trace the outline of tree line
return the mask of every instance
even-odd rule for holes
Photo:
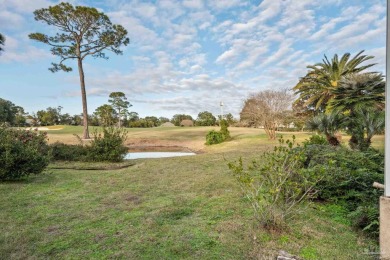
[[[183,120],[192,120],[196,126],[212,126],[219,125],[220,119],[220,114],[217,118],[211,112],[205,111],[199,113],[195,120],[191,115],[183,114],[176,114],[170,119],[166,117],[148,116],[141,118],[137,112],[128,110],[132,106],[123,92],[114,92],[109,95],[108,104],[104,104],[95,109],[94,113],[88,115],[88,121],[91,126],[113,126],[135,128],[144,128],[157,127],[165,123],[170,122],[176,126],[180,126]],[[70,115],[69,113],[62,113],[63,106],[54,107],[50,107],[30,113],[25,112],[24,108],[16,105],[10,101],[0,98],[0,123],[8,125],[21,127],[26,126],[39,126],[62,125],[83,125],[83,114]],[[224,117],[231,126],[237,122],[231,113],[224,115]]]

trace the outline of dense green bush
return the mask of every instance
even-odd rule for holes
[[[93,135],[93,139],[88,149],[88,153],[87,157],[89,161],[106,161],[117,162],[122,161],[128,150],[124,143],[127,137],[127,131],[122,128],[109,127],[103,128],[102,132],[95,131]]]
[[[221,127],[220,131],[217,131],[213,130],[209,131],[207,135],[206,136],[206,145],[210,145],[217,144],[221,143],[230,138],[230,133],[228,129],[228,124],[227,120],[224,120],[224,119],[220,121],[220,125]]]
[[[49,155],[46,141],[47,139],[47,134],[36,131],[24,130],[15,130],[15,129],[0,127],[0,180],[11,180],[18,179],[31,174],[39,174],[45,169],[49,162]]]
[[[303,143],[305,146],[314,144],[317,145],[327,145],[328,143],[327,139],[323,136],[321,135],[315,134],[311,136],[309,136],[311,137],[303,142]]]
[[[244,167],[241,157],[238,162],[231,162],[228,164],[229,168],[241,187],[246,196],[251,203],[254,210],[255,216],[264,227],[271,228],[280,228],[286,225],[288,219],[303,211],[304,207],[297,206],[307,201],[306,199],[314,190],[315,186],[324,174],[326,165],[321,165],[311,168],[304,168],[305,157],[303,149],[294,149],[294,141],[285,141],[281,137],[280,144],[271,152],[267,152],[258,160],[254,160],[249,166]]]
[[[52,160],[71,161],[87,161],[88,159],[88,151],[89,151],[88,147],[80,144],[78,145],[70,145],[58,142],[55,143],[50,145],[51,153],[52,157],[51,155]]]
[[[224,136],[221,132],[213,130],[210,130],[206,136],[206,144],[209,145],[218,144],[223,142],[224,140]]]
[[[93,134],[93,139],[91,143],[87,145],[80,144],[78,145],[71,145],[60,143],[55,143],[50,145],[52,157],[53,160],[76,161],[105,161],[118,162],[122,161],[128,150],[124,143],[127,137],[127,132],[122,128],[108,127],[103,129],[101,133],[96,130]]]
[[[327,145],[307,145],[304,150],[306,156],[305,167],[309,169],[330,162],[332,163],[323,179],[316,185],[318,199],[335,202],[345,207],[349,212],[355,226],[362,228],[371,234],[376,235],[379,227],[377,222],[379,214],[378,207],[378,201],[383,192],[372,187],[373,182],[383,183],[384,179],[384,155],[375,150],[371,149],[364,151],[351,150],[343,147],[334,147]]]
[[[224,141],[225,140],[230,138],[230,133],[228,129],[229,124],[228,124],[227,120],[223,119],[221,120],[220,121],[220,128],[221,126],[220,132],[223,136]]]

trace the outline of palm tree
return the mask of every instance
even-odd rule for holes
[[[343,119],[342,115],[338,113],[334,113],[328,114],[323,113],[316,116],[311,119],[306,123],[309,130],[313,130],[318,131],[324,134],[325,134],[327,140],[330,145],[336,146],[340,144],[340,143],[336,136],[335,137],[336,132],[342,128],[343,124]]]
[[[329,103],[329,108],[332,110],[336,110],[341,112],[354,113],[355,110],[373,107],[376,107],[380,109],[384,108],[385,94],[385,87],[384,76],[379,73],[365,73],[357,74],[355,73],[347,75],[342,79],[340,80],[338,88],[333,90],[333,99]]]
[[[351,135],[351,139],[349,141],[350,148],[363,150],[369,147],[371,138],[369,138],[368,143],[365,141],[365,137],[368,133],[366,127],[370,126],[369,122],[365,120],[377,120],[372,114],[378,114],[380,110],[383,110],[385,98],[385,83],[381,74],[377,73],[364,73],[358,74],[354,73],[345,76],[340,81],[339,87],[333,91],[334,98],[329,103],[328,108],[331,110],[340,112],[347,115],[346,124],[348,131]]]
[[[385,115],[384,111],[379,111],[374,108],[366,108],[360,109],[361,108],[354,110],[354,117],[346,117],[346,123],[348,126],[347,132],[352,136],[348,143],[352,149],[367,150],[371,144],[371,140],[374,135],[382,133],[384,129],[385,125]]]
[[[306,67],[310,69],[305,77],[301,78],[299,82],[293,89],[299,96],[298,100],[304,100],[307,107],[321,112],[325,111],[330,100],[332,100],[334,96],[334,90],[338,88],[340,80],[347,75],[353,73],[358,73],[376,64],[360,65],[364,62],[373,58],[373,56],[360,55],[365,51],[361,51],[350,60],[350,53],[345,53],[340,60],[336,53],[330,62],[326,55],[325,55],[322,63],[319,63]]]
[[[5,50],[1,47],[4,46],[5,40],[5,36],[0,33],[0,53],[3,51]]]

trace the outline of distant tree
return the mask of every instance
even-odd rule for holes
[[[121,119],[128,116],[128,108],[132,106],[127,100],[127,99],[124,93],[122,92],[113,92],[109,95],[110,99],[108,100],[111,105],[116,111],[116,113],[118,121],[118,127],[121,127]]]
[[[196,120],[196,125],[201,126],[214,126],[216,122],[216,118],[211,112],[205,111],[204,112],[200,112]]]
[[[150,125],[153,127],[156,127],[160,125],[160,123],[157,117],[153,116],[148,116],[144,118],[149,124]]]
[[[293,112],[293,122],[296,128],[303,130],[305,126],[307,121],[315,116],[315,112],[316,113],[314,109],[309,109],[309,107],[305,105],[305,101],[303,100],[296,100],[293,104],[292,108]]]
[[[0,33],[0,53],[4,51],[3,47],[1,46],[4,46],[5,42],[5,36],[4,35]]]
[[[72,123],[70,124],[75,125],[77,126],[82,125],[83,119],[82,121],[82,116],[78,115],[74,115],[72,118]]]
[[[35,20],[44,22],[47,24],[58,28],[60,32],[53,36],[49,36],[41,33],[31,33],[28,38],[50,45],[51,47],[51,53],[62,58],[58,64],[52,62],[52,66],[49,70],[53,72],[61,71],[70,72],[72,69],[62,63],[69,59],[76,59],[78,64],[83,110],[83,139],[89,139],[87,101],[83,65],[84,59],[88,56],[107,59],[104,51],[108,50],[120,55],[123,52],[118,48],[122,45],[126,45],[130,42],[127,36],[127,31],[120,25],[113,25],[106,14],[99,12],[96,8],[81,6],[73,6],[68,3],[61,3],[56,5],[34,11]]]
[[[168,118],[164,117],[160,117],[158,118],[159,120],[160,125],[170,121]]]
[[[130,112],[128,116],[128,120],[132,122],[135,121],[139,120],[140,118],[139,119],[139,114],[136,112]]]
[[[27,113],[25,113],[24,108],[19,106],[16,106],[15,109],[16,111],[14,124],[17,126],[24,126],[26,123],[26,119]]]
[[[89,115],[88,121],[91,126],[97,126],[101,125],[99,118],[94,112],[92,115]]]
[[[229,126],[233,125],[237,122],[236,121],[231,113],[227,113],[229,114],[224,115],[224,117],[227,122]]]
[[[293,111],[291,110],[285,110],[281,115],[280,122],[282,126],[286,128],[290,128],[290,125],[293,124],[294,124],[295,127],[294,120],[295,122],[295,116]]]
[[[180,123],[184,120],[188,119],[189,120],[193,120],[192,116],[183,114],[175,114],[171,120],[172,123],[176,126],[180,126]]]
[[[49,107],[45,110],[41,110],[37,111],[37,115],[39,122],[40,120],[41,125],[55,125],[59,123],[60,121],[59,111],[61,111],[57,109],[59,108]]]
[[[228,126],[229,126],[233,125],[237,123],[237,121],[231,113],[228,113],[223,115],[223,119],[225,119],[228,124]],[[221,119],[221,115],[218,115],[218,120],[217,124],[220,125],[220,122],[222,118]]]
[[[94,113],[99,119],[100,124],[104,126],[110,126],[114,124],[116,120],[116,112],[114,108],[111,105],[105,104],[101,106],[97,107]]]
[[[15,105],[15,104],[10,101],[0,98],[0,124],[5,123],[12,125],[14,124],[15,118],[17,113],[17,109]]]
[[[72,116],[68,113],[64,113],[66,114],[61,114],[60,117],[60,123],[64,125],[71,125],[72,123]]]
[[[269,139],[274,140],[276,139],[276,132],[278,125],[282,122],[283,114],[286,111],[290,108],[292,103],[293,97],[287,90],[265,90],[249,96],[249,98],[245,100],[244,105],[241,111],[240,116],[240,121],[248,121],[250,125],[260,126],[264,127],[264,129]]]

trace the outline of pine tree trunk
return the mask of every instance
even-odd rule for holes
[[[78,66],[80,79],[81,93],[82,97],[83,115],[83,138],[86,139],[90,139],[88,127],[88,119],[87,102],[85,84],[85,82],[83,69],[82,62],[81,58],[78,58]]]

